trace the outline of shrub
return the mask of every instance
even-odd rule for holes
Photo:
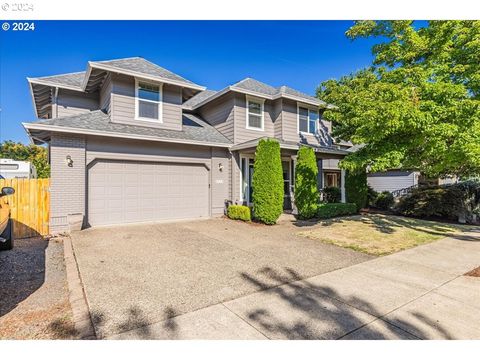
[[[313,148],[302,146],[299,150],[295,170],[295,188],[294,192],[295,196],[295,204],[297,208],[299,217],[305,219],[311,218],[315,217],[319,200],[319,193],[317,185],[317,181],[318,169],[315,154]]]
[[[371,186],[367,185],[367,206],[374,206],[374,203],[379,193],[372,188]]]
[[[277,140],[270,139],[261,139],[256,150],[253,175],[252,184],[253,192],[252,196],[253,204],[253,217],[267,224],[275,224],[277,220],[283,211],[284,191],[283,172],[280,151],[280,146]]]
[[[317,217],[323,219],[335,217],[339,216],[352,215],[357,213],[357,208],[356,204],[352,203],[322,203],[318,205],[317,213]]]
[[[324,201],[328,203],[339,203],[341,200],[341,190],[337,187],[327,187],[322,190],[324,197]]]
[[[361,170],[359,171],[347,171],[345,178],[345,186],[346,198],[347,202],[351,203],[355,203],[357,206],[357,211],[363,208],[367,205],[367,196],[368,190],[367,179],[367,175],[365,170]]]
[[[227,215],[230,219],[237,220],[247,221],[251,221],[251,212],[249,207],[248,206],[240,205],[230,205],[227,210]]]
[[[373,206],[379,209],[384,210],[389,210],[394,204],[394,199],[393,195],[389,192],[388,191],[384,191],[384,192],[379,193],[374,201]]]
[[[454,219],[457,212],[461,204],[461,194],[457,193],[452,198],[453,192],[447,193],[447,189],[440,187],[431,187],[427,188],[421,188],[412,190],[412,192],[402,197],[395,208],[403,215],[419,217],[443,217],[451,219]]]
[[[474,215],[478,214],[480,209],[480,182],[476,181],[466,181],[455,184],[420,188],[412,190],[412,192],[402,197],[394,208],[403,215],[418,217],[438,217],[470,223],[474,223]]]

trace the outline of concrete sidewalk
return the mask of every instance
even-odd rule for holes
[[[245,279],[258,288],[256,293],[219,304],[110,337],[114,339],[480,339],[480,278],[461,276],[480,264],[480,233],[471,233],[461,237],[444,239],[408,250],[296,282],[293,274],[291,283],[263,291],[265,287],[263,280],[245,275]],[[273,271],[269,275],[273,280],[281,275]]]

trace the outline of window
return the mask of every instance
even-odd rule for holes
[[[264,104],[262,100],[253,99],[248,97],[246,98],[247,108],[247,129],[260,130],[264,130]]]
[[[298,107],[298,119],[299,123],[298,126],[299,132],[314,134],[316,134],[319,119],[319,115],[318,110],[314,110],[302,107]]]
[[[241,179],[240,183],[241,185],[240,192],[241,196],[241,200],[247,204],[250,204],[251,202],[253,191],[252,184],[254,165],[254,160],[253,158],[241,156]]]
[[[325,186],[328,187],[340,187],[338,173],[325,173]]]
[[[157,84],[153,84],[147,83],[140,81],[136,81],[136,119],[142,120],[153,121],[161,121],[161,85]]]

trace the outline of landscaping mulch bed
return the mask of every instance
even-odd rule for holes
[[[0,339],[71,339],[76,337],[70,304],[68,298],[68,291],[63,254],[63,241],[58,238],[47,239],[40,237],[24,239],[16,239],[12,250],[0,252]]]
[[[478,277],[480,277],[480,267],[478,267],[466,273],[465,276]]]

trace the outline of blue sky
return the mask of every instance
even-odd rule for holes
[[[85,70],[88,60],[106,60],[125,57],[140,56],[210,89],[217,90],[249,76],[274,86],[287,85],[312,95],[320,82],[345,75],[369,65],[372,59],[371,50],[373,40],[361,39],[353,42],[346,38],[345,31],[352,25],[353,21],[36,21],[34,32],[0,31],[0,103],[1,109],[0,140],[29,141],[20,123],[36,120],[26,77],[38,77]]]

